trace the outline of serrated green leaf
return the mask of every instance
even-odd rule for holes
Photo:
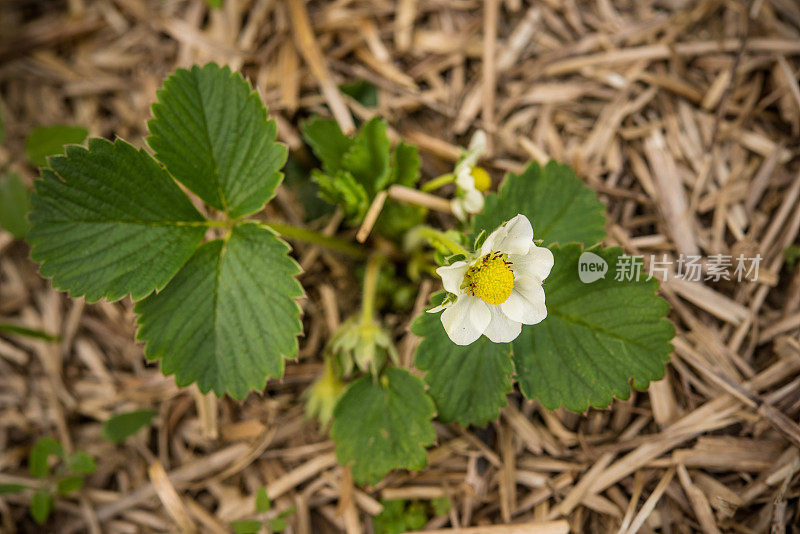
[[[105,298],[115,301],[130,293],[135,301],[163,287],[191,255],[206,231],[204,219],[177,185],[150,155],[121,140],[112,143],[103,139],[91,139],[88,148],[69,146],[65,156],[55,156],[50,159],[51,170],[45,169],[35,185],[30,216],[31,225],[27,238],[32,247],[31,257],[41,264],[41,274],[52,279],[53,286],[61,290],[67,290],[75,297],[83,295],[90,302]]]
[[[522,333],[512,344],[517,377],[523,392],[528,398],[539,398],[544,406],[551,408],[562,406],[577,412],[584,412],[589,406],[606,407],[614,397],[625,399],[630,395],[629,379],[633,378],[633,385],[638,389],[645,389],[649,382],[662,378],[672,349],[673,325],[665,318],[670,308],[666,302],[655,294],[658,286],[656,279],[635,281],[616,281],[613,272],[622,249],[594,247],[589,250],[608,262],[610,275],[586,285],[578,278],[579,258],[584,249],[579,245],[572,244],[561,247],[551,246],[555,260],[554,267],[544,284],[548,317],[538,325],[523,325]]]
[[[190,70],[179,69],[167,79],[158,93],[158,101],[151,107],[154,118],[147,123],[151,135],[146,141],[173,176],[210,205],[227,213],[232,219],[258,212],[271,197],[282,178],[280,170],[286,160],[287,152],[284,146],[276,142],[277,129],[274,120],[268,120],[268,114],[258,95],[239,73],[232,73],[229,68],[210,63],[203,67],[195,66]]]
[[[0,176],[0,227],[6,230],[13,235],[16,239],[20,239],[24,238],[28,230],[28,226],[27,216],[30,209],[30,194],[19,176],[13,172],[4,176]]]
[[[343,155],[348,151],[355,141],[343,133],[334,119],[314,118],[301,124],[301,131],[305,140],[310,146],[316,157],[321,161],[323,170],[330,175],[334,175],[339,171],[343,169],[342,164]]]
[[[262,522],[257,520],[242,520],[238,521],[234,521],[229,523],[233,529],[235,534],[255,534],[261,531],[262,526]]]
[[[42,525],[46,522],[51,512],[53,505],[53,498],[49,491],[43,489],[35,492],[32,498],[30,511],[32,517],[36,522],[37,524]]]
[[[445,422],[457,422],[465,426],[470,425],[482,426],[498,417],[500,408],[506,405],[506,395],[511,391],[512,383],[511,377],[514,370],[509,343],[494,343],[484,336],[470,345],[460,346],[453,343],[445,331],[441,322],[441,312],[435,313],[424,313],[417,317],[411,327],[414,334],[423,338],[415,351],[415,366],[426,372],[424,379],[429,387],[428,392],[436,404],[438,418]],[[445,293],[434,295],[434,301],[441,301]]]
[[[196,382],[203,393],[212,390],[220,396],[226,392],[236,399],[243,399],[249,391],[264,389],[268,377],[282,376],[285,358],[295,357],[298,349],[297,335],[301,334],[300,309],[295,299],[302,295],[302,288],[295,278],[301,268],[288,256],[289,246],[271,231],[250,223],[235,227],[227,240],[215,240],[203,244],[164,290],[139,302],[135,308],[140,326],[137,338],[145,343],[145,354],[150,360],[160,359],[164,374],[175,374],[177,385],[183,386]]]
[[[269,511],[271,507],[271,502],[267,494],[266,488],[264,486],[260,486],[257,491],[255,500],[256,504],[256,510],[261,513]]]
[[[145,409],[143,410],[137,410],[116,415],[104,422],[102,429],[103,436],[109,441],[116,444],[120,443],[149,424],[152,419],[157,413],[153,410]]]
[[[402,185],[408,187],[414,187],[420,178],[420,160],[417,147],[400,142],[394,149],[392,156],[391,176],[388,183]]]
[[[482,231],[489,233],[518,214],[523,214],[531,221],[536,239],[542,239],[545,244],[578,242],[590,247],[605,238],[605,224],[604,207],[593,192],[580,181],[569,166],[551,161],[543,168],[532,162],[521,175],[508,174],[498,192],[487,195],[483,211],[473,219],[473,239]]]
[[[63,154],[65,145],[83,143],[89,133],[85,127],[56,124],[56,125],[40,126],[34,129],[26,140],[26,154],[30,162],[34,165],[39,167],[43,167],[47,165],[47,157],[52,155]]]
[[[70,476],[62,479],[58,481],[57,486],[57,493],[60,495],[66,495],[82,488],[84,484],[84,478],[81,476]]]
[[[356,223],[362,219],[368,210],[370,202],[367,192],[363,186],[355,180],[348,171],[338,170],[333,176],[314,170],[312,174],[312,180],[319,185],[319,197],[332,204],[341,206],[348,222]]]
[[[78,451],[68,458],[67,463],[68,466],[73,473],[83,475],[89,475],[94,473],[96,469],[95,459],[85,451]]]
[[[431,445],[435,439],[435,432],[431,420],[434,414],[434,404],[426,394],[422,381],[401,368],[389,368],[378,382],[371,376],[364,376],[351,384],[335,408],[331,436],[336,444],[336,455],[341,465],[350,465],[354,479],[359,483],[375,483],[393,468],[402,468],[416,470],[423,467],[427,460],[425,447]]]
[[[388,185],[391,143],[387,135],[387,125],[385,121],[377,117],[373,117],[361,127],[352,145],[342,157],[342,166],[350,172],[356,180],[363,185],[371,198]]]
[[[0,495],[14,493],[18,493],[24,491],[28,487],[22,484],[10,483],[6,483],[4,484],[0,484]]]
[[[62,457],[64,453],[63,448],[59,442],[51,438],[39,438],[31,449],[29,456],[29,471],[31,475],[36,478],[46,478],[50,470],[48,461],[50,456]]]

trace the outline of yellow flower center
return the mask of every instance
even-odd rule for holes
[[[471,173],[470,173],[474,181],[475,188],[480,191],[483,192],[487,191],[491,186],[491,179],[488,173],[485,169],[481,167],[476,166],[472,168]]]
[[[489,304],[498,305],[506,301],[512,293],[514,282],[514,275],[507,260],[507,255],[499,252],[492,252],[483,256],[467,271],[462,287],[478,298]]]

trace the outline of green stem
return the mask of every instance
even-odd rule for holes
[[[28,337],[41,339],[52,342],[59,341],[59,337],[50,335],[43,331],[32,329],[12,324],[4,323],[0,323],[0,332],[6,332],[23,336]]]
[[[445,233],[430,227],[422,226],[417,228],[421,236],[425,238],[432,246],[437,247],[437,245],[441,245],[445,247],[452,253],[457,254],[469,255],[469,251],[445,234]]]
[[[372,254],[368,260],[364,276],[361,313],[361,325],[369,325],[373,320],[378,278],[383,257],[379,254]]]
[[[357,258],[363,258],[367,257],[367,251],[362,247],[342,239],[322,234],[318,232],[302,228],[287,224],[271,222],[259,222],[261,226],[269,228],[285,237],[323,246],[332,250],[338,252]]]
[[[429,192],[451,183],[455,180],[455,175],[452,173],[448,173],[437,177],[425,183],[420,187],[420,191]]]

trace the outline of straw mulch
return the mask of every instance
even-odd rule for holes
[[[332,1],[225,0],[223,9],[210,12],[201,0],[8,0],[0,3],[0,103],[8,134],[0,159],[31,182],[36,171],[23,162],[24,137],[36,124],[86,124],[94,136],[120,136],[142,146],[149,107],[163,78],[177,67],[214,60],[242,70],[269,104],[283,142],[299,150],[298,120],[315,113],[332,113],[344,128],[374,112],[388,119],[395,136],[421,145],[426,178],[446,171],[476,126],[489,131],[493,147],[486,163],[496,182],[529,160],[568,162],[607,205],[609,245],[621,245],[630,254],[762,255],[758,282],[663,282],[661,293],[670,303],[677,336],[666,378],[626,401],[584,414],[545,410],[512,394],[499,422],[475,431],[438,424],[438,446],[430,450],[428,467],[418,473],[394,472],[375,487],[356,487],[336,461],[327,435],[303,416],[302,392],[321,369],[320,353],[330,332],[353,309],[357,287],[347,259],[295,243],[303,267],[305,332],[298,361],[289,363],[285,377],[243,403],[213,400],[177,387],[143,359],[130,302],[86,304],[56,292],[39,277],[25,247],[0,231],[0,318],[61,335],[57,345],[3,334],[0,338],[0,483],[29,482],[25,457],[36,438],[54,435],[69,450],[86,450],[98,459],[98,469],[79,494],[59,499],[46,532],[227,532],[227,523],[254,513],[253,494],[263,484],[274,501],[274,514],[293,506],[291,533],[369,532],[381,498],[427,499],[448,495],[454,505],[448,517],[433,518],[427,528],[476,527],[462,532],[798,532],[800,484],[800,265],[787,266],[783,251],[797,241],[800,224],[800,87],[800,9],[795,0],[346,0]],[[114,447],[100,437],[100,424],[112,414],[150,406],[159,412],[154,429]],[[0,531],[37,532],[27,513],[29,494],[0,497]],[[336,91],[338,83],[368,79],[380,89],[380,107],[368,110]],[[273,217],[302,222],[302,209],[286,188],[270,208]],[[411,315],[387,317],[407,358],[414,342],[406,332]],[[423,284],[416,310],[435,285]],[[337,232],[337,220],[320,224]]]

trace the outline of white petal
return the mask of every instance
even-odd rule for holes
[[[465,210],[469,213],[475,214],[481,212],[484,206],[484,197],[482,193],[476,189],[467,191],[463,198],[463,205]]]
[[[475,190],[474,178],[471,173],[471,167],[464,165],[457,169],[456,173],[456,179],[455,181],[456,185],[462,189],[469,191],[470,190]]]
[[[499,306],[509,318],[524,324],[537,324],[546,318],[547,312],[545,301],[545,293],[541,285],[538,280],[532,277],[523,277],[514,281],[514,288],[508,299]]]
[[[480,129],[476,130],[471,138],[468,148],[469,152],[476,152],[480,155],[486,150],[487,146],[487,137],[484,131]]]
[[[552,252],[548,249],[544,247],[538,247],[535,245],[531,245],[527,253],[519,255],[515,254],[508,256],[512,264],[512,268],[516,276],[532,276],[536,278],[541,282],[548,277],[554,264],[554,258]]]
[[[480,254],[482,256],[489,253],[493,251],[499,250],[496,245],[505,238],[506,234],[506,230],[505,226],[501,226],[492,232],[486,239],[481,247]]]
[[[448,266],[443,266],[436,269],[436,273],[441,277],[444,289],[450,293],[458,295],[462,294],[461,286],[463,282],[464,276],[469,267],[466,261],[458,261]]]
[[[510,254],[523,254],[527,253],[532,242],[533,238],[533,230],[530,221],[523,214],[519,214],[505,224],[506,233],[503,239],[496,242],[494,250]]]
[[[484,333],[492,342],[499,343],[503,343],[512,341],[518,337],[521,331],[521,323],[506,316],[502,311],[499,306],[489,306],[491,313],[491,321]]]
[[[452,341],[458,345],[469,345],[480,337],[491,319],[491,314],[485,304],[477,298],[465,295],[461,297],[452,305],[446,308],[440,317],[445,330]]]
[[[464,204],[464,199],[457,197],[452,199],[450,203],[451,210],[456,217],[461,221],[465,221],[467,217],[467,213]]]

